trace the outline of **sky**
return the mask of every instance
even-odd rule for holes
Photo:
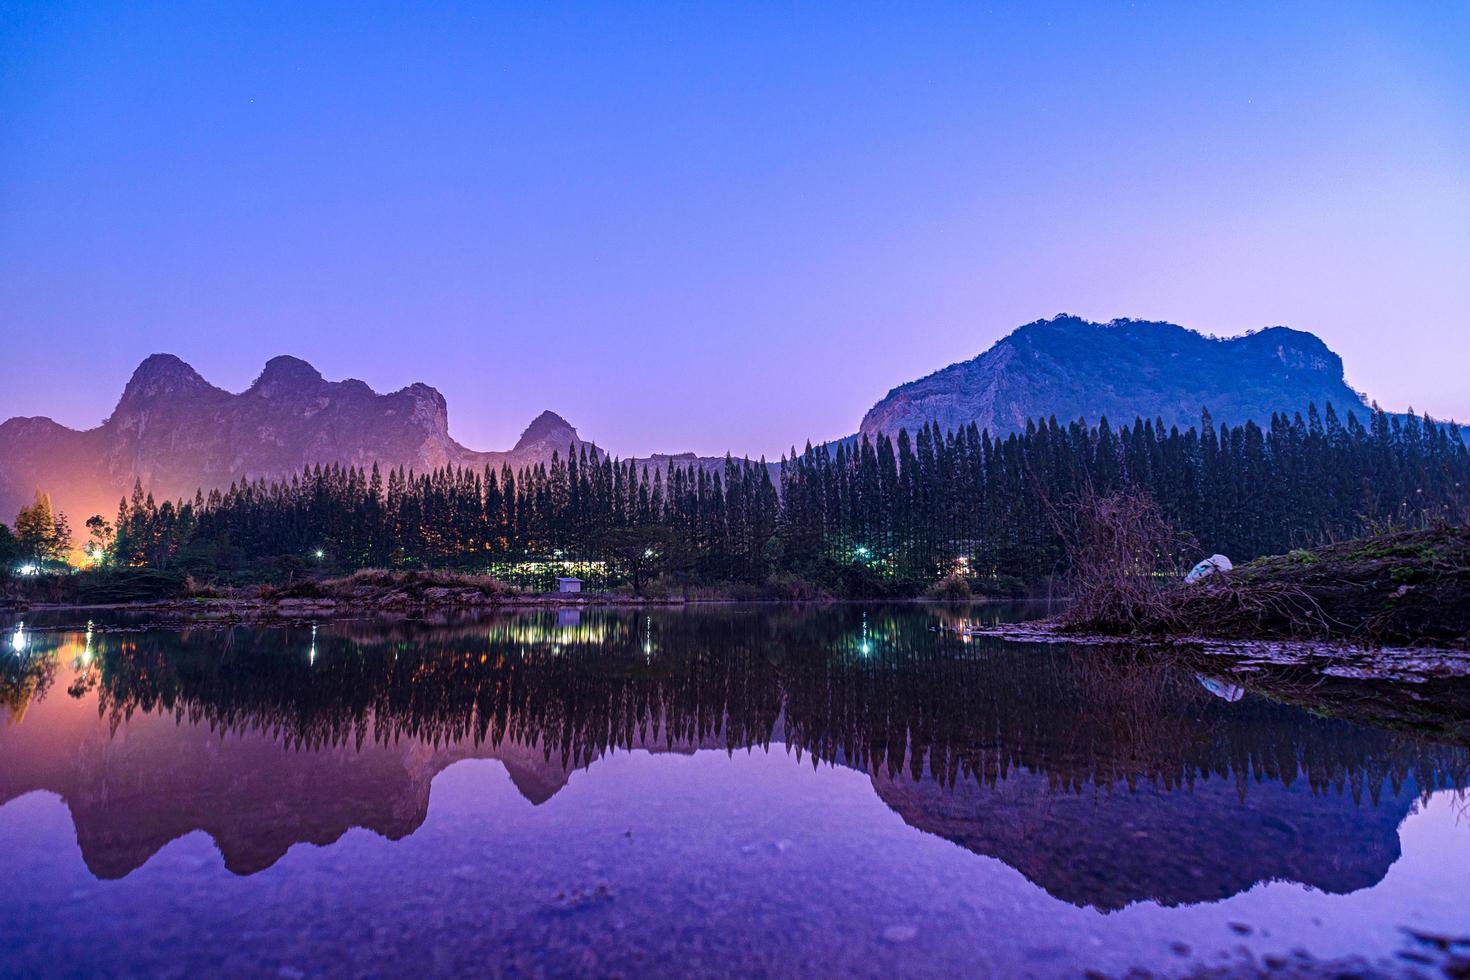
[[[45,414],[78,428],[102,421],[143,356],[174,352],[219,386],[242,391],[272,355],[294,353],[333,379],[358,377],[383,392],[424,380],[447,396],[452,435],[474,449],[506,449],[535,414],[552,408],[612,452],[766,453],[854,432],[863,413],[892,387],[983,351],[1018,325],[1055,314],[1163,319],[1224,336],[1279,323],[1314,332],[1345,358],[1349,383],[1392,409],[1470,418],[1470,3],[706,4],[8,3],[0,10],[0,416]]]

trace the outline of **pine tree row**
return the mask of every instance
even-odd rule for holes
[[[1121,427],[1033,420],[1023,432],[996,439],[973,425],[946,433],[937,426],[795,451],[777,465],[727,458],[720,467],[639,465],[584,447],[534,467],[413,471],[317,465],[286,481],[244,483],[183,502],[157,503],[139,487],[120,506],[114,526],[88,522],[116,565],[230,570],[279,556],[315,557],[341,569],[381,565],[489,568],[530,560],[600,562],[609,581],[664,573],[690,581],[763,581],[776,572],[790,572],[857,589],[920,587],[955,569],[980,584],[1032,584],[1061,570],[1063,556],[1055,518],[1077,492],[1141,487],[1206,553],[1220,551],[1239,560],[1358,533],[1371,523],[1463,520],[1470,479],[1470,455],[1457,427],[1376,411],[1364,427],[1351,412],[1341,421],[1330,405],[1321,413],[1274,416],[1269,425],[1215,426],[1206,411],[1201,426],[1182,430],[1143,418]]]

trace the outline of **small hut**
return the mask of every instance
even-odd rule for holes
[[[557,591],[560,593],[580,593],[582,590],[583,580],[576,577],[557,577]]]

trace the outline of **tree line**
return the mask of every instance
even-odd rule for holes
[[[1064,555],[1057,521],[1078,494],[1141,488],[1205,553],[1222,552],[1238,561],[1360,533],[1374,525],[1465,520],[1470,456],[1458,426],[1374,410],[1363,425],[1351,411],[1342,420],[1329,403],[1321,413],[1274,414],[1268,425],[1216,425],[1206,410],[1200,425],[1184,429],[1141,418],[1123,426],[1033,419],[1023,431],[996,438],[972,425],[946,432],[936,425],[793,451],[775,464],[727,457],[721,466],[636,464],[584,445],[522,469],[444,467],[423,474],[401,468],[313,466],[287,480],[243,482],[185,500],[156,503],[140,484],[121,502],[114,520],[88,519],[89,544],[103,564],[224,576],[294,573],[317,562],[329,568],[448,566],[515,576],[577,570],[596,585],[645,584],[656,577],[690,583],[765,583],[786,576],[849,594],[912,593],[949,574],[991,591],[1033,585],[1062,570]]]
[[[72,532],[66,515],[54,510],[49,494],[37,490],[32,504],[22,507],[18,513],[13,531],[6,525],[0,523],[0,561],[8,565],[18,561],[24,563],[28,570],[49,566],[64,565],[73,542]]]

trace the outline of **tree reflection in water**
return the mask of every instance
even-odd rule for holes
[[[294,628],[33,634],[25,658],[12,657],[0,672],[0,701],[14,721],[38,697],[64,697],[51,682],[59,664],[74,699],[94,706],[109,733],[142,716],[171,716],[185,729],[262,740],[307,757],[417,746],[413,817],[382,831],[394,837],[421,823],[432,773],[460,757],[502,757],[527,796],[537,803],[559,790],[565,771],[587,766],[609,751],[787,746],[801,758],[867,771],[879,795],[911,824],[1012,864],[1055,895],[1079,903],[1113,908],[1144,897],[1172,903],[1220,898],[1268,877],[1286,877],[1340,892],[1372,884],[1397,856],[1396,826],[1417,797],[1466,782],[1466,747],[1314,713],[1252,693],[1234,702],[1216,694],[1187,666],[1154,656],[972,639],[932,630],[940,614],[926,607],[869,608],[841,606],[816,611],[771,607],[686,611],[544,612],[454,624],[351,622]],[[302,816],[304,839],[330,839],[352,822],[377,827],[370,815],[339,814],[330,830]],[[272,841],[241,866],[250,871],[282,854],[291,840]],[[26,784],[0,785],[0,801],[54,778],[34,771]],[[126,873],[140,858],[131,852],[106,864],[109,873]],[[318,771],[322,794],[337,792]],[[311,798],[281,803],[311,808]]]

